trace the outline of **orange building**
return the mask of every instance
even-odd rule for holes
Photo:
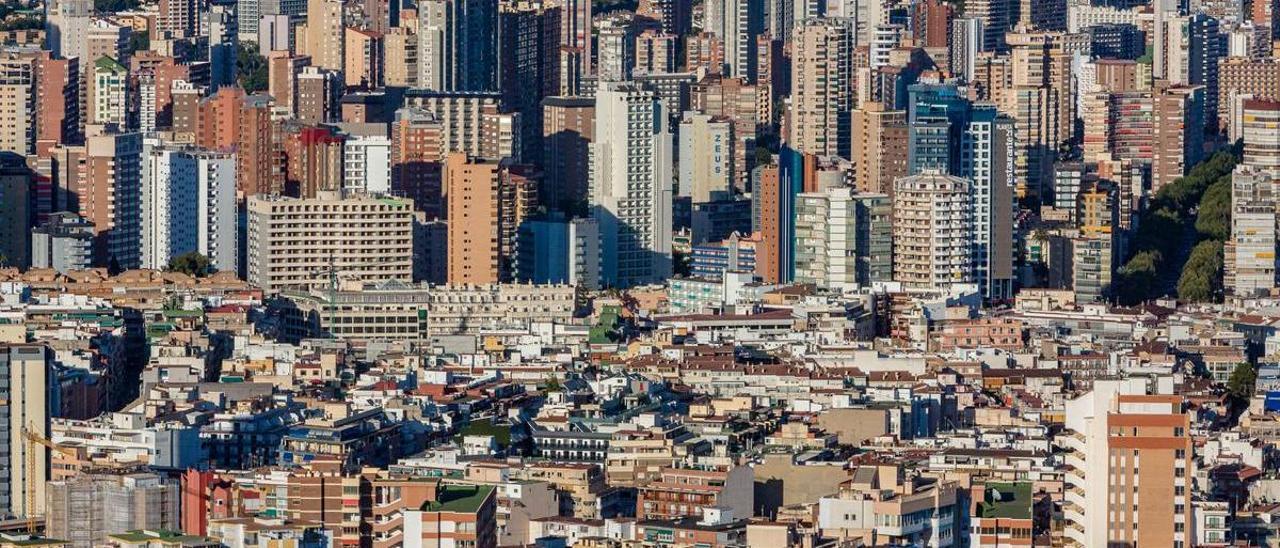
[[[473,160],[462,153],[449,153],[444,168],[445,201],[449,220],[447,281],[452,284],[489,284],[504,281],[510,277],[516,229],[534,208],[539,174],[530,168]]]

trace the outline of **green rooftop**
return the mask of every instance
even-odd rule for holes
[[[0,544],[8,546],[60,546],[70,544],[70,541],[38,537],[36,538],[4,539],[0,539]]]
[[[109,56],[103,56],[95,61],[95,66],[104,70],[109,70],[115,72],[127,71],[127,69],[115,59]]]
[[[126,533],[107,535],[110,538],[129,543],[159,542],[169,544],[179,544],[191,542],[204,544],[208,542],[207,538],[195,535],[188,535],[179,531],[163,530],[134,530]]]
[[[437,492],[437,500],[425,503],[422,508],[423,511],[436,512],[476,513],[494,490],[494,486],[480,485],[440,485]]]
[[[988,518],[1023,519],[1031,519],[1033,505],[1031,484],[1026,482],[1018,483],[987,483],[983,501],[979,503],[977,513],[979,517]]]

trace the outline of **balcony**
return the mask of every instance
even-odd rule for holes
[[[1064,518],[1073,523],[1084,523],[1085,519],[1083,507],[1072,502],[1068,502],[1063,505],[1063,512]]]
[[[1068,466],[1074,468],[1080,477],[1083,478],[1085,474],[1086,468],[1083,454],[1076,451],[1072,451],[1065,456],[1064,463]]]
[[[1065,493],[1065,501],[1069,504],[1073,504],[1080,508],[1086,507],[1085,496],[1085,492],[1081,487],[1074,486],[1067,489]]]

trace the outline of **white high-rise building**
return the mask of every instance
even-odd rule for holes
[[[671,249],[672,239],[673,141],[667,114],[657,93],[629,83],[607,83],[596,94],[595,139],[591,146],[590,204],[599,229],[602,281],[607,286],[624,287],[663,281],[672,274]]]
[[[156,130],[156,105],[157,93],[154,73],[145,72],[137,76],[137,85],[139,105],[138,110],[138,129],[140,133],[148,134]]]
[[[1178,16],[1178,3],[1174,0],[1153,0],[1152,5],[1154,17],[1153,60],[1152,74],[1154,79],[1164,79],[1169,78],[1168,72],[1169,58],[1171,54],[1179,54],[1186,50],[1175,47],[1170,51],[1171,38],[1181,40],[1181,36],[1170,37],[1168,21]]]
[[[904,29],[899,25],[883,24],[875,26],[870,44],[870,68],[874,70],[889,64],[891,52],[898,47]]]
[[[344,193],[358,193],[385,194],[389,192],[391,174],[390,167],[391,141],[384,129],[379,131],[352,131],[350,127],[344,127],[347,138],[343,144],[343,169],[344,173],[343,186]],[[376,124],[376,128],[384,128],[383,124]]]
[[[1277,286],[1277,246],[1280,241],[1280,216],[1276,215],[1277,182],[1280,178],[1280,103],[1249,99],[1241,102],[1242,113],[1240,128],[1244,143],[1243,161],[1232,173],[1231,217],[1231,237],[1224,245],[1224,288],[1235,296],[1251,296],[1268,293]]]
[[[890,219],[892,204],[888,196],[883,194],[858,194],[846,186],[815,193],[803,193],[796,196],[795,242],[795,281],[799,283],[812,283],[820,287],[836,290],[853,290],[867,286],[874,282],[889,282],[892,277],[892,229]]]
[[[1224,286],[1229,293],[1238,296],[1265,295],[1276,287],[1277,218],[1275,180],[1270,176],[1247,166],[1240,166],[1232,175],[1231,220],[1231,239],[1224,246]]]
[[[235,176],[235,158],[233,154],[154,146],[148,146],[143,164],[142,213],[142,264],[144,268],[163,269],[175,258],[187,253],[196,252],[209,258],[213,267],[218,270],[236,271],[238,254]]]
[[[597,26],[597,51],[598,55],[597,72],[600,81],[616,82],[630,79],[631,70],[635,63],[635,52],[634,35],[631,29],[631,20],[617,15],[600,20]]]
[[[724,56],[726,67],[725,76],[744,78],[749,82],[754,82],[756,77],[756,37],[764,31],[765,19],[765,7],[762,0],[706,0],[704,29],[722,39],[724,47]]]
[[[46,11],[46,49],[50,50],[54,57],[66,58],[79,57],[84,64],[93,60],[85,60],[86,48],[85,38],[91,23],[93,12],[93,0],[52,0],[45,3]]]
[[[976,18],[958,18],[952,21],[952,39],[950,45],[949,63],[952,74],[964,81],[969,81],[975,76],[977,55],[984,50],[983,25],[981,20]]]

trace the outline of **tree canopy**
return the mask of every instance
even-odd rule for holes
[[[1218,152],[1193,167],[1188,174],[1164,186],[1156,193],[1148,207],[1139,217],[1136,230],[1131,241],[1129,259],[1117,270],[1113,285],[1115,296],[1123,304],[1134,304],[1165,295],[1175,282],[1179,298],[1197,301],[1216,300],[1221,294],[1222,242],[1229,233],[1230,221],[1230,173],[1239,160],[1238,149],[1226,149]],[[1201,239],[1217,243],[1186,251]]]
[[[1219,240],[1205,240],[1196,245],[1191,252],[1179,278],[1178,287],[1178,295],[1181,300],[1192,302],[1207,302],[1216,300],[1222,291],[1223,245]]]
[[[179,272],[188,274],[192,276],[199,277],[207,276],[215,271],[210,260],[203,255],[197,252],[190,252],[174,258],[173,258],[166,269],[173,272]]]
[[[268,86],[268,67],[266,59],[260,55],[257,45],[250,42],[239,42],[237,49],[237,71],[239,75],[238,82],[246,93],[255,93],[267,90]]]
[[[1223,176],[1211,185],[1202,198],[1198,208],[1195,228],[1202,237],[1221,241],[1225,241],[1230,236],[1231,218],[1231,185],[1229,176]]]
[[[1228,395],[1239,401],[1243,400],[1247,400],[1253,395],[1256,381],[1256,372],[1253,366],[1248,363],[1240,363],[1235,368],[1229,378],[1226,387]]]

